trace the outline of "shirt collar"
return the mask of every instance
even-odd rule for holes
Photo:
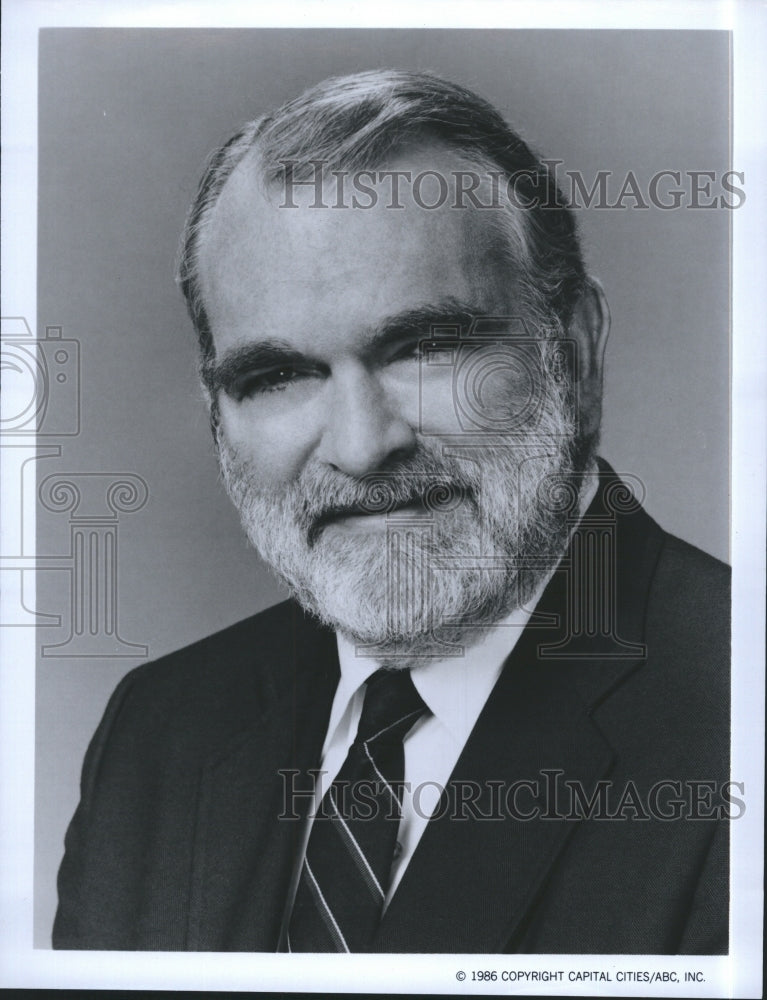
[[[518,609],[495,626],[477,643],[463,650],[461,654],[438,660],[429,659],[411,670],[414,685],[434,717],[462,744],[467,739],[508,657],[531,614],[530,610]],[[339,633],[337,637],[341,676],[329,722],[328,734],[331,739],[355,694],[380,665],[376,660],[358,655],[354,643]],[[537,601],[537,594],[531,606]]]

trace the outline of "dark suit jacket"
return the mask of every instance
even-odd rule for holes
[[[452,775],[456,782],[475,781],[481,792],[463,819],[451,813],[430,822],[383,918],[374,949],[381,952],[724,953],[728,947],[728,834],[718,790],[728,778],[729,722],[727,570],[721,563],[662,531],[603,467],[601,489],[487,702]],[[81,801],[67,833],[53,940],[57,948],[275,951],[302,823],[283,818],[285,781],[308,788],[303,776],[285,779],[279,771],[317,768],[339,670],[334,637],[289,601],[129,674],[116,689],[85,758]],[[548,782],[564,793],[556,806],[515,781]],[[601,790],[609,799],[579,810],[567,781],[579,782],[587,797]],[[511,787],[522,789],[516,799],[523,820],[497,802]],[[684,818],[662,819],[653,813],[673,814],[673,798],[683,802]]]

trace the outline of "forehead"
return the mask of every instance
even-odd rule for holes
[[[498,227],[491,225],[486,213],[468,206],[455,208],[452,188],[440,206],[429,210],[422,205],[437,202],[435,180],[423,185],[420,205],[413,197],[412,186],[402,182],[397,208],[391,193],[391,177],[381,179],[374,185],[379,196],[373,207],[359,207],[372,201],[358,193],[358,206],[354,206],[353,178],[348,174],[343,197],[339,198],[336,178],[329,176],[323,197],[325,207],[316,208],[314,186],[295,187],[289,199],[280,184],[267,191],[253,156],[241,162],[225,185],[200,241],[200,286],[217,351],[260,336],[293,340],[330,331],[348,340],[394,313],[451,297],[477,303],[488,313],[504,312],[509,304],[511,283]],[[424,147],[386,165],[387,171],[409,171],[412,177],[426,170],[437,171],[451,183],[451,174],[466,167],[456,155],[445,149]]]

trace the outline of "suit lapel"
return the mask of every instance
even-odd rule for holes
[[[547,782],[579,781],[586,789],[607,772],[613,758],[611,749],[588,718],[584,706],[566,682],[561,665],[544,670],[520,648],[504,670],[456,766],[443,799],[444,812],[430,821],[385,915],[375,947],[376,951],[457,952],[501,952],[523,919],[574,824],[541,817],[547,807]],[[478,793],[470,808],[459,806],[474,794]]]
[[[663,534],[639,507],[628,514],[611,511],[605,500],[620,482],[610,468],[601,466],[601,488],[536,610],[542,614],[536,620],[556,621],[555,626],[525,628],[477,722],[452,775],[440,810],[430,821],[384,916],[375,945],[375,951],[495,953],[514,949],[551,870],[579,821],[548,817],[556,808],[551,792],[554,786],[567,793],[565,781],[579,782],[587,795],[609,771],[615,754],[591,718],[591,711],[642,665],[646,597]],[[590,524],[602,530],[612,517],[615,529],[610,534],[610,571],[616,614],[606,632],[573,629],[573,591],[584,584],[573,571]],[[466,801],[476,788],[477,796],[470,807],[456,808],[455,802]],[[567,813],[570,799],[566,793],[563,810]]]
[[[250,729],[236,737],[204,767],[200,783],[188,940],[190,950],[275,951],[296,855],[311,794],[306,772],[318,764],[339,673],[334,635],[315,626],[296,611],[292,635],[285,637],[284,662],[273,665],[274,690]]]

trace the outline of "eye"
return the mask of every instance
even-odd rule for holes
[[[415,361],[421,361],[428,346],[420,336],[418,339],[409,339],[397,346],[388,359],[389,363]]]
[[[251,372],[239,379],[233,387],[232,394],[237,401],[264,394],[284,391],[300,380],[307,377],[310,373],[302,371],[290,365],[285,365],[258,372]]]

